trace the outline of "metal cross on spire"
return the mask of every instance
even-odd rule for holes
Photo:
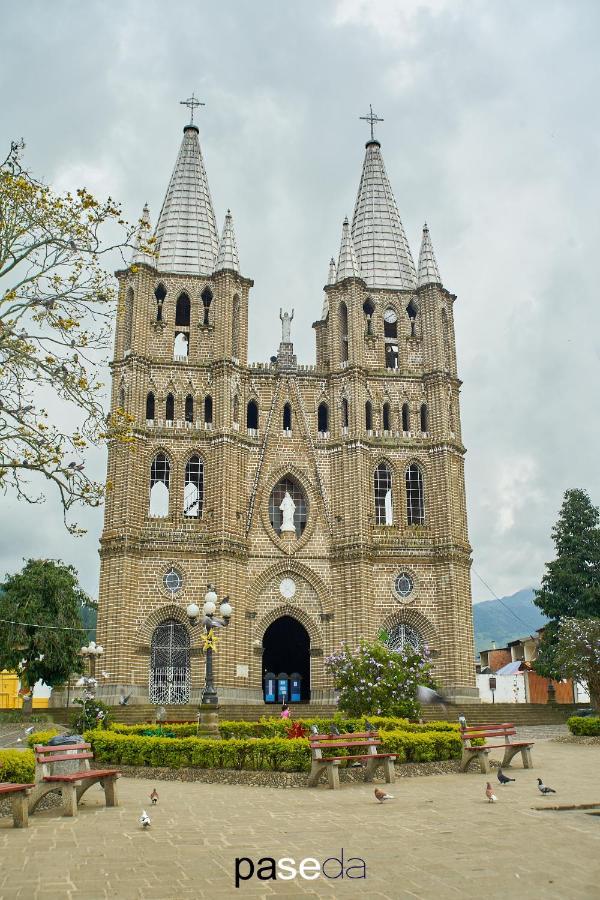
[[[371,134],[371,140],[375,140],[374,135],[374,123],[378,122],[382,122],[385,120],[379,117],[373,113],[372,106],[370,103],[370,112],[369,116],[359,117],[361,121],[362,120],[370,122]]]
[[[194,112],[195,108],[207,105],[197,99],[196,100],[194,92],[191,97],[184,101],[180,101],[180,105],[184,105],[188,107],[191,111],[191,115],[190,124],[194,124]]]

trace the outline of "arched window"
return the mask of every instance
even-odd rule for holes
[[[374,476],[375,525],[393,525],[392,485],[392,473],[390,468],[386,463],[382,462],[375,468]]]
[[[409,404],[405,402],[402,407],[402,428],[403,432],[410,432],[410,413]]]
[[[341,342],[340,350],[341,362],[348,362],[348,311],[345,303],[341,302],[339,306],[339,319],[340,341]]]
[[[240,300],[237,294],[233,296],[232,319],[232,333],[231,337],[232,345],[232,357],[235,359],[239,359],[239,342],[240,320]]]
[[[233,399],[233,423],[239,423],[239,399],[237,393]]]
[[[175,322],[175,326],[189,327],[190,323],[190,316],[191,308],[190,299],[187,293],[183,291],[178,298],[176,303]]]
[[[384,338],[396,339],[398,335],[398,317],[396,312],[392,307],[388,307],[384,313]]]
[[[170,465],[167,457],[164,453],[160,452],[154,458],[151,464],[150,481],[149,516],[158,518],[168,516],[169,512],[169,489]]]
[[[286,402],[283,408],[283,430],[288,431],[292,429],[292,411],[291,404]]]
[[[124,320],[124,328],[123,326],[124,340],[123,344],[125,352],[131,349],[132,341],[133,318],[134,304],[134,293],[132,288],[129,288],[126,293],[125,299]]]
[[[429,430],[429,419],[428,408],[426,404],[422,404],[420,410],[420,422],[421,432],[426,434]]]
[[[247,429],[257,431],[259,427],[259,411],[257,402],[252,399],[247,403]]]
[[[125,410],[125,401],[126,403],[125,395],[125,391],[124,387],[121,387],[119,391],[119,408],[123,410]]]
[[[179,359],[179,360],[187,358],[189,349],[189,333],[187,332],[175,331],[174,350],[174,359]]]
[[[413,299],[411,299],[408,304],[406,308],[406,312],[408,316],[410,321],[411,337],[416,337],[416,318],[418,314],[418,309]]]
[[[373,335],[373,327],[372,320],[374,312],[374,306],[369,297],[363,304],[363,311],[365,316],[366,324],[366,331],[367,335]]]
[[[323,401],[319,404],[317,414],[317,420],[318,432],[323,435],[329,431],[328,424],[328,407],[327,403]]]
[[[194,400],[192,395],[187,395],[185,401],[185,422],[193,422],[194,412]]]
[[[347,398],[343,396],[341,404],[342,428],[349,428],[349,406]]]
[[[391,431],[391,410],[389,401],[383,404],[382,416],[383,422],[383,431]]]
[[[213,298],[212,293],[208,287],[204,289],[201,295],[201,298],[203,306],[203,325],[209,325],[210,321],[210,306],[212,302]]]
[[[204,420],[206,424],[212,424],[213,420],[213,401],[211,395],[206,395],[204,401]]]
[[[373,421],[372,404],[369,399],[365,404],[365,427],[367,431],[372,431],[373,425]]]
[[[204,468],[202,459],[197,455],[193,455],[188,461],[185,469],[184,492],[184,516],[188,517],[199,518],[202,516],[204,478]]]
[[[155,630],[152,636],[149,682],[149,699],[152,704],[187,704],[190,698],[190,640],[186,626],[173,619],[162,622]]]
[[[156,321],[159,322],[163,320],[163,304],[166,297],[166,290],[163,284],[161,282],[156,288],[154,293],[155,295],[157,305],[156,314]]]
[[[166,421],[174,421],[174,411],[175,407],[173,394],[169,393],[167,396],[165,406],[165,417]]]
[[[288,475],[277,483],[272,490],[269,500],[269,515],[271,524],[276,533],[280,536],[283,522],[283,512],[280,508],[287,492],[294,504],[293,521],[298,539],[302,534],[307,524],[307,504],[305,496],[300,486],[292,477]]]
[[[448,370],[450,367],[450,347],[449,328],[448,317],[445,309],[442,309],[442,331],[443,337],[444,359],[445,366]]]
[[[146,403],[146,421],[154,421],[155,417],[155,395],[151,392],[147,394]]]
[[[423,646],[423,640],[418,632],[411,626],[401,623],[391,629],[385,642],[388,647],[393,650],[406,650],[420,652]]]
[[[407,521],[409,525],[423,525],[425,521],[424,486],[423,481],[423,475],[420,466],[413,462],[406,470]]]

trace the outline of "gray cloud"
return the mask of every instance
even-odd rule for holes
[[[460,2],[445,0],[306,2],[294,5],[265,0],[260,3],[137,2],[48,4],[37,1],[3,12],[3,139],[25,136],[28,162],[38,174],[63,188],[82,184],[122,200],[128,218],[136,219],[147,199],[155,222],[179,144],[185,111],[177,104],[194,90],[208,104],[200,113],[201,141],[218,220],[232,207],[243,272],[256,280],[251,299],[251,359],[267,360],[279,341],[279,305],[295,306],[294,338],[301,361],[315,358],[311,323],[319,316],[329,256],[337,254],[342,218],[352,211],[362,160],[366,126],[358,120],[371,102],[386,121],[379,129],[386,165],[415,257],[422,223],[427,219],[445,285],[458,294],[456,313],[464,437],[467,448],[467,489],[475,568],[501,594],[537,582],[552,550],[548,535],[566,487],[583,486],[600,500],[600,486],[593,451],[598,445],[597,395],[599,314],[594,262],[599,244],[599,65],[596,45],[600,10],[595,2]],[[77,565],[86,589],[96,594],[101,513],[89,511],[80,517],[90,528],[87,538],[73,539],[61,530],[56,502],[52,496],[45,507],[32,508],[0,499],[0,572],[17,568],[23,555],[58,556]],[[103,477],[104,455],[94,452],[87,467]],[[486,591],[475,581],[474,596],[483,600]]]

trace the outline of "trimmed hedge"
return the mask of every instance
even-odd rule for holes
[[[600,716],[582,717],[574,716],[567,719],[567,724],[572,734],[584,736],[600,736]]]
[[[32,748],[37,744],[44,745],[53,737],[62,732],[62,729],[57,728],[53,728],[46,731],[38,731],[27,736],[27,743],[30,748]]]
[[[382,733],[382,740],[380,746],[380,752],[397,753],[397,762],[432,762],[460,758],[462,753],[462,741],[459,734],[447,731],[443,732],[432,732],[414,733],[402,731],[387,731]]]
[[[29,750],[24,751],[7,749],[5,750],[0,750],[0,782],[5,782],[21,784],[33,783],[35,770],[34,753]]]

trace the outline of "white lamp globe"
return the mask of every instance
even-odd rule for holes
[[[187,607],[186,611],[189,618],[194,619],[198,617],[200,613],[200,607],[195,603],[190,603]]]
[[[225,618],[231,617],[233,610],[232,606],[226,601],[221,603],[219,611],[221,615]]]
[[[83,655],[87,655],[89,652],[89,650],[87,646],[82,646],[80,652]]]
[[[96,645],[95,650],[96,655],[100,655],[103,654],[104,650],[104,648],[100,645]]]
[[[93,651],[96,647],[96,643],[94,641],[90,640],[89,645],[89,649]]]
[[[211,600],[204,602],[203,610],[205,615],[211,616],[215,613],[216,609],[216,603]]]
[[[205,594],[204,599],[205,603],[211,602],[216,604],[218,597],[213,585],[208,584],[207,591]]]

